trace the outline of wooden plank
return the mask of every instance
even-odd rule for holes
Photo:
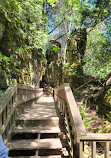
[[[104,147],[105,151],[105,154],[104,152],[105,158],[109,158],[109,149],[110,151],[109,146],[109,142],[105,142],[105,149]]]
[[[91,141],[91,146],[92,150],[91,155],[92,153],[92,158],[96,158],[96,142],[94,140],[92,143]]]
[[[58,138],[51,138],[49,139],[43,139],[29,140],[19,140],[13,141],[9,143],[8,144],[9,149],[12,150],[25,150],[40,149],[60,149],[60,150],[62,149],[62,145],[60,139]]]
[[[64,83],[63,85],[59,87],[54,90],[55,93],[54,94],[56,95],[67,102],[68,109],[68,113],[69,111],[72,127],[72,129],[75,131],[72,133],[76,132],[76,135],[80,136],[81,135],[86,135],[86,130],[82,120],[81,116],[79,112],[79,110],[76,103],[71,89],[68,83]]]
[[[17,105],[19,105],[25,103],[29,101],[37,98],[38,100],[43,94],[43,92],[38,93],[36,96],[32,97],[28,97],[27,99],[22,100],[18,100]]]
[[[80,139],[82,141],[97,141],[95,142],[100,141],[111,141],[111,134],[109,133],[87,133],[87,135],[85,136],[81,136]]]
[[[51,156],[39,156],[36,158],[62,158],[61,155],[53,155]]]
[[[16,107],[16,102],[13,106],[13,108],[10,112],[10,113],[7,118],[8,119],[5,119],[3,126],[0,127],[0,134],[1,136],[4,132],[12,116],[14,112]]]
[[[23,89],[36,90],[43,90],[43,88],[35,88],[31,87],[21,84],[17,84],[17,89]]]
[[[80,142],[79,145],[79,158],[84,158],[83,149],[83,142]]]
[[[52,127],[48,126],[39,126],[35,127],[25,127],[27,128],[19,127],[17,128],[12,131],[13,134],[20,133],[60,133],[61,131],[59,127],[59,126]]]
[[[0,98],[0,112],[1,114],[4,109],[6,105],[7,105],[11,98],[13,96],[17,89],[17,84],[14,84],[10,85],[10,86],[4,93]]]
[[[72,92],[70,87],[67,83],[64,88],[65,92],[66,98],[68,109],[70,115],[72,126],[76,127],[75,128],[76,134],[78,136],[82,135],[86,135],[86,130],[82,120],[81,116],[79,112],[79,109],[78,108]]]
[[[64,89],[59,89],[61,90],[55,89],[54,90],[54,97],[56,97],[57,96],[59,100],[61,100],[66,101]]]
[[[28,157],[24,156],[20,156],[20,157],[19,156],[15,157],[11,157],[9,158],[62,158],[61,155],[54,155],[50,156],[26,156]]]
[[[68,133],[67,134],[67,138],[69,138],[69,144],[71,148],[72,151],[73,149],[73,144],[72,140],[71,131],[69,125],[68,117],[66,112],[66,108],[65,110],[65,116],[66,126]],[[68,140],[67,139],[67,141],[68,141]]]

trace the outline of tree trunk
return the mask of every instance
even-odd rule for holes
[[[44,16],[44,12],[45,4],[45,0],[43,0],[43,6],[42,13]]]
[[[78,35],[77,43],[77,53],[80,54],[80,65],[83,66],[84,64],[83,59],[85,54],[87,39],[87,33],[85,27],[84,29],[80,29],[78,32],[78,33],[77,37]]]
[[[79,65],[77,69],[77,70],[79,74],[83,74],[83,65],[85,64],[83,60],[85,53],[86,50],[87,36],[86,28],[82,29],[80,29],[77,34],[77,38],[78,36],[77,41],[77,54],[79,54]]]

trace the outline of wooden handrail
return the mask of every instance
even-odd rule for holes
[[[26,102],[35,98],[39,98],[42,94],[43,96],[43,89],[41,88],[35,88],[26,86],[21,84],[17,84],[17,105],[22,104]]]
[[[91,156],[91,158],[96,158],[96,143],[98,142],[103,144],[104,150],[104,158],[110,158],[109,154],[111,141],[111,134],[109,133],[87,133],[87,134],[86,136],[82,136],[80,137],[79,150],[80,148],[79,153],[79,158],[83,158],[84,154],[83,146],[85,146],[84,143],[85,142],[89,142],[91,147],[91,152],[90,150]]]
[[[84,125],[78,108],[75,100],[71,89],[69,84],[67,83],[64,84],[59,87],[55,89],[54,90],[54,94],[55,102],[56,102],[59,109],[62,113],[64,116],[66,124],[67,132],[67,136],[68,140],[70,140],[69,144],[71,149],[71,153],[70,153],[73,158],[75,156],[77,158],[77,155],[75,151],[77,150],[78,152],[79,144],[78,146],[80,139],[79,141],[80,136],[85,136],[87,133]]]
[[[102,141],[101,142],[105,140],[106,141],[111,141],[111,134],[109,133],[87,133],[87,135],[86,136],[82,136],[80,137],[80,141],[97,141],[95,142],[100,141],[98,142]]]
[[[17,89],[17,84],[11,84],[9,87],[1,97],[0,100],[0,133],[1,135],[5,134],[6,136],[7,132],[6,134],[5,131],[11,119],[15,109],[17,101],[16,99]]]
[[[11,84],[10,86],[4,93],[1,97],[0,100],[0,114],[4,109],[4,108],[9,101],[10,99],[14,94],[17,90],[17,85],[15,84]]]
[[[91,142],[91,158],[96,158],[96,142],[104,142],[104,154],[105,158],[109,158],[109,145],[111,142],[111,134],[107,133],[99,134],[91,133],[87,133],[78,109],[77,106],[77,105],[70,87],[68,83],[66,83],[60,86],[55,89],[54,90],[54,96],[56,104],[57,105],[59,110],[64,117],[65,119],[67,131],[67,135],[69,143],[71,150],[71,157],[76,158],[84,158],[84,152],[83,150],[84,146],[84,142]]]
[[[8,134],[13,124],[15,118],[17,114],[16,109],[17,111],[18,105],[20,105],[19,107],[22,107],[24,103],[37,98],[41,97],[43,94],[43,89],[41,88],[34,88],[19,84],[11,84],[7,90],[5,92],[0,98],[0,135],[3,135],[3,139],[7,139]]]
[[[76,135],[80,136],[82,135],[86,135],[86,130],[82,120],[81,116],[79,112],[79,109],[78,108],[75,100],[71,89],[68,83],[67,83],[65,84],[64,84],[60,87],[55,89],[54,92],[55,95],[62,99],[66,101],[70,117],[72,126],[74,131],[73,130],[74,134],[76,131]]]
[[[45,90],[52,94],[53,94],[54,91],[54,96],[55,102],[60,112],[64,117],[67,130],[66,135],[68,141],[71,149],[70,155],[74,158],[84,158],[84,152],[83,148],[84,146],[84,142],[90,142],[91,144],[91,158],[95,158],[96,156],[96,142],[104,142],[104,151],[105,158],[109,158],[109,145],[111,142],[111,134],[106,133],[100,134],[91,133],[87,133],[78,109],[77,105],[70,87],[69,84],[63,84],[63,85],[59,87],[54,89],[51,87],[44,84]],[[19,108],[23,107],[25,103],[29,101],[40,97],[43,93],[43,89],[38,89],[18,84],[12,84],[6,91],[2,96],[0,99],[0,134],[2,134],[4,139],[8,139],[7,138],[8,133],[11,128],[15,118],[17,114],[17,108]]]
[[[78,108],[75,100],[71,89],[69,85],[70,84],[68,84],[64,86],[65,95],[67,104],[69,111],[72,123],[72,126],[74,126],[74,132],[76,132],[77,137],[81,136],[82,135],[86,135],[86,130],[82,120],[81,116],[79,112],[79,109]]]

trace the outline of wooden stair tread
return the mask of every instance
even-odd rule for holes
[[[52,138],[48,139],[43,139],[29,140],[19,140],[13,141],[8,143],[8,146],[10,150],[25,150],[40,149],[62,149],[62,145],[60,139],[58,138]]]
[[[51,156],[38,156],[38,158],[61,158],[61,155],[53,155]]]
[[[60,119],[57,117],[53,117],[51,118],[38,118],[40,119],[36,118],[31,118],[27,119],[23,118],[25,119],[20,119],[16,120],[16,126],[24,124],[27,128],[27,125],[29,127],[30,126],[34,127],[32,126],[38,126],[42,125],[47,126],[57,126],[64,121],[62,120],[64,119]]]
[[[14,157],[8,157],[11,158],[62,158],[61,155],[54,155],[50,156],[26,156],[28,157],[24,156],[20,156]]]
[[[11,132],[15,134],[18,133],[60,133],[61,132],[59,126],[49,127],[51,126],[39,126],[35,127],[25,127],[27,128],[19,127],[16,128]]]
[[[44,120],[59,120],[59,117],[55,116],[51,117],[44,117],[46,116],[42,117],[34,117],[33,115],[30,117],[17,117],[16,120],[25,120],[23,121],[32,120],[36,120],[34,121],[39,120],[37,121],[41,120],[39,121]]]
[[[27,120],[32,119],[42,119],[40,118],[45,119],[47,119],[55,117],[57,117],[56,109],[55,108],[54,101],[52,96],[43,96],[36,102],[34,102],[34,103],[30,108],[26,109],[24,113],[19,116],[18,119],[23,119]]]

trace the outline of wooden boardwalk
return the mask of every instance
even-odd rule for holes
[[[52,120],[59,121],[59,117],[57,115],[54,103],[53,97],[46,94],[44,94],[41,98],[33,103],[32,107],[24,111],[26,112],[22,114],[16,119],[22,121],[22,120],[26,121],[31,120],[35,120],[42,121],[43,119],[43,124],[45,120]]]
[[[96,158],[97,152],[96,153],[97,147],[97,143],[102,143],[104,147],[103,153],[105,158],[111,158],[111,151],[110,147],[111,143],[111,134],[107,133],[98,134],[96,133],[87,133],[78,108],[69,84],[64,84],[59,87],[53,89],[50,85],[43,84],[44,90],[48,93],[52,94],[54,97],[54,101],[52,96],[46,94],[45,92],[43,96],[43,88],[34,88],[19,84],[11,84],[9,87],[0,99],[0,133],[3,137],[4,142],[9,148],[9,157],[14,158],[58,158],[65,158],[63,157],[72,158],[82,158],[86,155],[84,148],[86,142],[92,146],[89,151],[88,156],[92,155],[92,158]]]
[[[23,151],[25,152],[33,150],[34,152],[35,150],[34,155],[28,155],[31,156],[40,157],[42,158],[42,156],[47,158],[54,157],[56,158],[65,157],[62,152],[62,150],[65,146],[66,149],[67,145],[66,140],[61,140],[63,133],[61,130],[60,126],[63,121],[63,120],[59,115],[57,112],[54,102],[53,98],[52,96],[45,93],[40,99],[34,101],[31,107],[25,109],[24,113],[23,113],[16,118],[16,125],[11,135],[12,135],[12,139],[8,144],[10,151],[9,155],[12,157],[18,156],[23,157],[24,155]],[[45,153],[47,152],[43,150],[48,150],[49,152],[49,153]],[[41,151],[39,150],[42,150],[42,152],[41,154]],[[51,153],[50,154],[50,150],[51,150]],[[26,153],[25,156],[27,155],[28,156]],[[50,155],[51,154],[52,154],[52,156]]]

